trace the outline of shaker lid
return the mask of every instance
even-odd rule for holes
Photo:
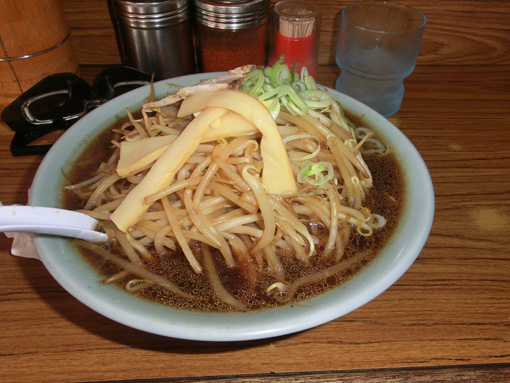
[[[269,20],[270,0],[194,0],[197,21],[201,24],[213,28],[234,30],[247,28],[263,24]]]
[[[188,0],[119,0],[115,0],[115,4],[118,9],[126,12],[138,14],[154,14],[171,12],[188,6]]]
[[[155,28],[169,26],[187,20],[189,16],[189,0],[164,0],[160,1],[156,0],[114,0],[114,5],[119,21],[133,27],[144,29],[147,28]]]

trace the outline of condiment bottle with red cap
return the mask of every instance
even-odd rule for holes
[[[283,0],[274,5],[271,16],[271,34],[268,59],[268,64],[272,65],[280,58],[282,54],[285,55],[285,63],[291,67],[297,62],[296,72],[300,73],[302,67],[305,66],[310,74],[315,76],[317,71],[318,59],[317,59],[319,44],[320,18],[320,10],[318,6],[310,1],[300,0]]]

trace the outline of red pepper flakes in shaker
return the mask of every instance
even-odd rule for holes
[[[285,63],[291,66],[298,63],[296,70],[298,74],[304,65],[312,76],[316,76],[317,66],[318,65],[317,56],[319,44],[320,10],[315,4],[304,0],[285,0],[275,4],[271,16],[271,35],[269,49],[269,65],[273,65],[282,55],[285,55]]]
[[[197,54],[200,70],[204,72],[211,72],[229,70],[247,64],[266,65],[267,29],[270,11],[270,0],[195,0],[195,12],[197,32]]]

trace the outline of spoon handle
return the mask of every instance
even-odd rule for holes
[[[97,220],[85,214],[68,210],[49,207],[38,207],[30,206],[12,205],[10,206],[0,206],[0,232],[29,232],[43,234],[57,235],[82,239],[95,242],[103,242],[108,240],[107,234],[95,231],[98,223]]]

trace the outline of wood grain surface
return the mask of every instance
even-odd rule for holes
[[[430,236],[419,257],[407,273],[385,293],[356,311],[322,326],[300,333],[268,340],[232,343],[193,342],[156,336],[131,329],[103,317],[81,304],[60,287],[37,260],[9,256],[11,241],[0,234],[0,382],[207,382],[273,382],[507,382],[510,371],[510,248],[508,238],[510,231],[510,121],[509,102],[510,66],[457,66],[419,65],[406,82],[406,92],[401,110],[390,119],[418,148],[430,171],[436,192],[436,215]],[[0,124],[0,175],[2,182],[0,201],[5,204],[26,203],[28,189],[41,157],[11,157],[9,150],[12,131]],[[338,68],[321,66],[318,81],[332,87],[338,74]],[[84,67],[82,72],[91,82],[99,67]]]

